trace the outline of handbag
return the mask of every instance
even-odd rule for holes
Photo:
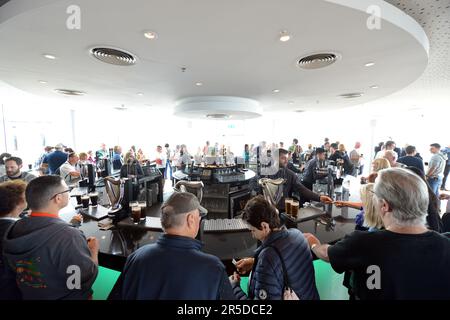
[[[300,300],[300,299],[297,295],[294,290],[292,290],[289,280],[286,267],[285,266],[284,261],[279,250],[274,246],[267,246],[273,248],[279,257],[281,262],[283,273],[283,280],[284,284],[283,291],[283,300]]]

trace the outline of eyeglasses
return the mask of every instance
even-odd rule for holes
[[[72,190],[68,189],[67,190],[57,193],[50,198],[50,200],[54,199],[57,195],[66,193],[71,191]]]

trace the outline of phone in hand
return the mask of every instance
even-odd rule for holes
[[[235,258],[233,258],[232,261],[233,265],[236,266],[237,262]]]

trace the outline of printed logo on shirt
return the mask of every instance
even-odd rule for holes
[[[263,289],[261,289],[260,288],[259,293],[258,295],[260,300],[266,300],[268,295],[267,296],[267,292]]]
[[[367,287],[370,291],[375,289],[380,290],[381,288],[381,271],[379,266],[375,265],[369,265],[366,272],[369,276],[370,275],[367,279],[366,283]]]
[[[16,263],[16,278],[19,283],[36,289],[40,289],[47,288],[47,286],[44,282],[43,278],[43,274],[39,271],[40,257],[34,259],[28,260],[18,260]]]

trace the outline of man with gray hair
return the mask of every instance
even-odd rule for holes
[[[355,231],[334,245],[320,244],[319,240],[312,235],[306,234],[312,250],[321,260],[329,261],[334,270],[339,273],[351,271],[354,279],[352,287],[357,299],[375,299],[386,300],[399,299],[403,300],[430,299],[450,299],[450,239],[438,233],[428,230],[425,225],[425,218],[428,206],[428,190],[425,182],[418,176],[407,170],[399,168],[393,168],[380,171],[375,182],[374,191],[375,204],[386,230],[370,232]]]
[[[128,257],[123,273],[122,298],[126,300],[202,300],[235,299],[223,264],[217,257],[201,252],[202,243],[195,239],[198,232],[201,219],[206,213],[205,209],[201,206],[197,198],[191,193],[173,193],[161,208],[161,223],[165,233],[158,239],[157,243],[144,246]]]

